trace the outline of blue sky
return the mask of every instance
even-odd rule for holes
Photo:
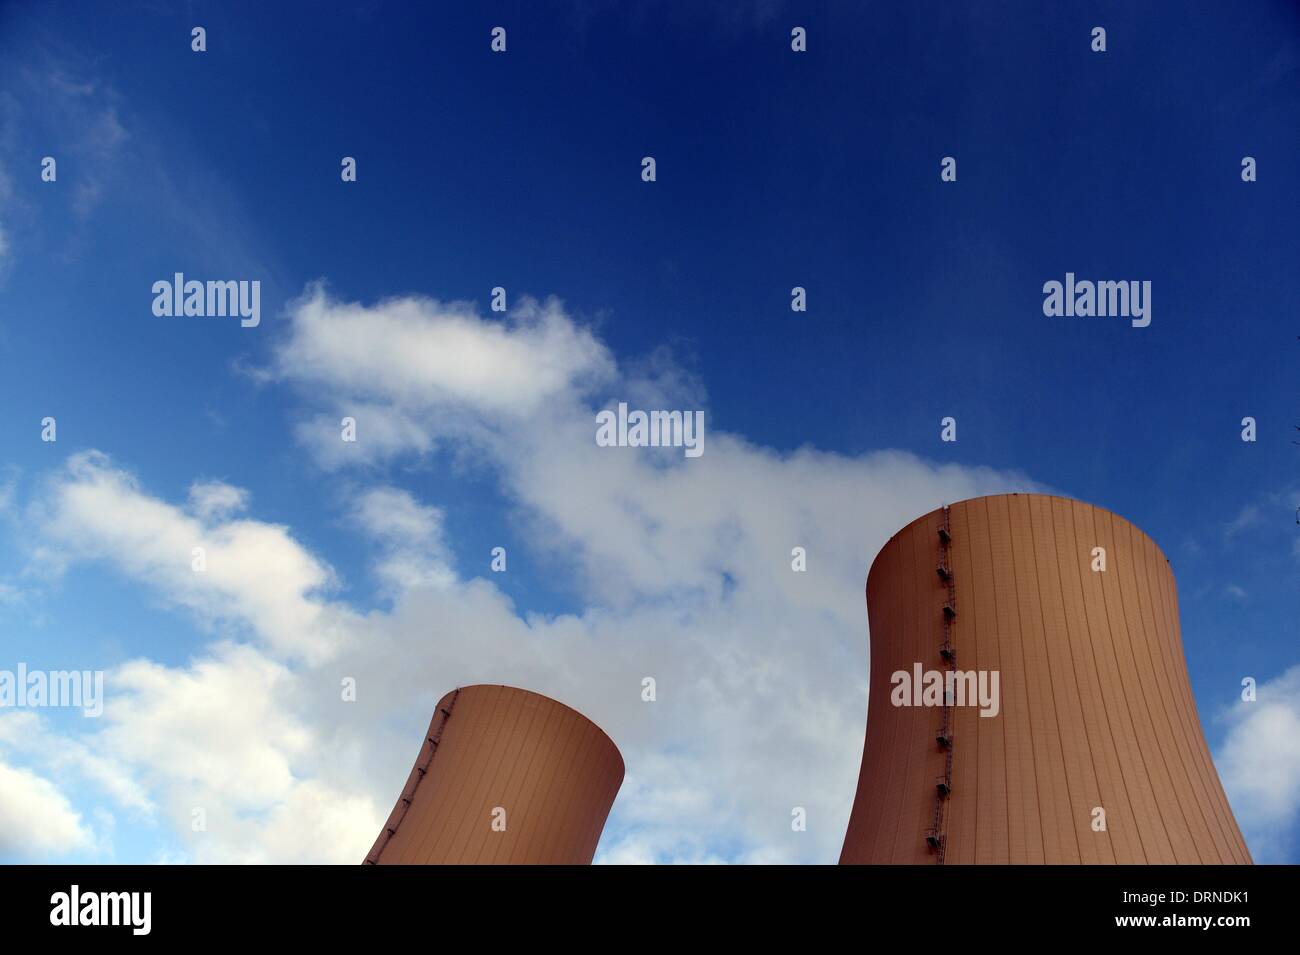
[[[1184,4],[732,4],[588,3],[455,6],[240,4],[118,10],[69,4],[0,7],[0,666],[137,668],[120,679],[133,703],[103,728],[52,710],[0,729],[0,762],[43,804],[58,790],[57,841],[27,844],[16,802],[0,827],[0,858],[117,861],[240,859],[262,830],[332,801],[357,811],[325,831],[344,859],[401,782],[432,702],[457,682],[518,676],[598,717],[635,756],[601,853],[622,860],[832,861],[861,748],[866,622],[860,587],[872,555],[894,529],[946,499],[1017,488],[1046,488],[1115,510],[1152,535],[1175,566],[1190,674],[1203,721],[1257,860],[1294,861],[1300,763],[1286,734],[1300,723],[1297,631],[1300,243],[1300,13],[1294,3]],[[716,667],[706,711],[741,724],[783,652],[824,659],[794,666],[777,688],[817,701],[777,805],[816,803],[811,838],[796,843],[740,795],[745,778],[704,779],[715,746],[751,740],[739,724],[701,741],[684,713],[630,714],[595,684],[653,658],[668,670],[703,645]],[[209,678],[228,690],[243,663],[285,691],[261,716],[284,730],[269,750],[231,748],[232,766],[269,765],[274,779],[205,841],[187,825],[195,799],[222,800],[229,766],[194,775],[151,763],[146,750],[183,754],[140,729],[148,721],[187,725],[173,687]],[[707,409],[711,467],[688,481],[676,461],[570,472],[569,413],[638,394]],[[199,593],[149,549],[191,521],[275,539],[276,566]],[[153,316],[150,285],[180,270],[190,278],[260,279],[263,323]],[[325,613],[385,698],[356,716],[316,710],[334,671],[275,629]],[[1065,276],[1152,281],[1152,323],[1044,317],[1041,285]],[[410,345],[459,329],[486,363],[469,382],[392,375],[366,349],[385,328]],[[777,561],[801,532],[842,565],[802,591],[765,590],[767,567],[747,550],[770,540]],[[396,659],[423,639],[437,647],[408,685],[383,684]],[[342,455],[326,423],[363,404],[361,449]],[[357,335],[357,364],[317,351],[322,327]],[[105,761],[98,778],[54,756],[80,744]],[[513,387],[515,345],[537,358],[537,383]],[[286,610],[256,588],[281,573],[299,602]],[[190,494],[195,481],[247,491],[236,505]],[[1253,712],[1236,705],[1243,676],[1272,689]],[[708,523],[719,485],[734,487],[736,512]],[[554,645],[552,658],[518,665],[519,640]],[[511,554],[508,574],[490,574],[486,554],[500,544]],[[487,311],[492,287],[508,289],[510,317]],[[810,774],[829,794],[801,798],[795,778]],[[637,655],[668,620],[683,632]],[[809,52],[790,52],[791,26],[807,27]],[[939,182],[940,157],[957,158],[958,182]],[[357,157],[358,181],[340,182],[340,157]],[[490,52],[489,29],[507,28],[508,52]],[[790,312],[793,285],[808,289],[808,312]],[[58,158],[58,181],[41,182],[41,157]],[[956,443],[938,440],[943,416],[958,419]],[[57,417],[58,442],[39,440],[44,416]],[[192,26],[207,28],[207,52],[190,51]],[[1242,156],[1257,158],[1258,182],[1241,181]],[[1107,52],[1089,50],[1092,27],[1107,28]],[[379,781],[358,788],[329,761]],[[364,436],[380,420],[391,440],[377,448]],[[84,510],[93,499],[136,530]],[[1258,420],[1258,441],[1240,440],[1245,415]],[[657,159],[657,182],[640,181],[645,155]]]

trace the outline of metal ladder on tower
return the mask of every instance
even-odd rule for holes
[[[435,729],[432,724],[414,771],[414,778],[408,781],[408,785],[400,795],[398,805],[395,809],[395,816],[385,828],[382,840],[362,864],[375,865],[400,825],[412,804],[419,785],[428,773],[447,724],[450,719],[461,689],[457,687],[446,707],[441,707],[435,715],[435,722],[439,714],[442,718]]]
[[[949,682],[945,673],[943,703],[941,711],[941,726],[935,740],[945,753],[945,766],[943,775],[936,781],[936,796],[932,825],[925,835],[927,844],[936,854],[936,864],[944,864],[946,845],[943,823],[945,801],[951,792],[953,757],[953,702],[948,693]],[[955,671],[956,654],[953,639],[953,631],[956,614],[955,584],[951,564],[951,543],[950,508],[944,504],[943,521],[938,531],[940,544],[937,573],[945,588],[945,601],[941,607],[942,639],[939,651],[947,672]]]

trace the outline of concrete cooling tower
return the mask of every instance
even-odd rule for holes
[[[525,690],[497,685],[474,685],[460,688],[444,696],[438,704],[413,769],[390,816],[364,862],[370,864],[590,864],[624,773],[624,762],[614,743],[589,719],[559,702]]]
[[[1197,716],[1182,651],[1175,583],[1168,562],[1152,540],[1126,520],[1099,508],[1057,497],[1021,493],[966,500],[920,517],[891,538],[872,564],[866,587],[870,627],[870,696],[866,738],[858,788],[841,856],[841,863],[1177,863],[1249,863],[1251,859],[1215,771]]]

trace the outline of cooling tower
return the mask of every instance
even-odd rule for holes
[[[507,686],[473,685],[448,693],[438,704],[413,769],[394,808],[364,863],[376,864],[590,864],[624,772],[624,763],[615,745],[600,728],[578,712],[545,696]]]
[[[929,513],[895,534],[874,560],[866,587],[870,627],[870,692],[866,740],[856,796],[841,856],[841,863],[1179,863],[1250,863],[1250,858],[1210,758],[1192,697],[1182,649],[1174,578],[1156,543],[1129,522],[1100,508],[1053,496],[1018,494],[972,499]]]

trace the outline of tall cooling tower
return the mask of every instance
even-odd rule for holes
[[[547,697],[521,689],[492,685],[473,685],[448,693],[438,704],[413,769],[393,811],[364,862],[370,864],[590,864],[624,772],[622,756],[602,730],[580,713]]]
[[[1250,863],[1250,858],[1212,764],[1195,709],[1182,651],[1174,576],[1154,542],[1129,522],[1100,508],[1057,497],[1021,493],[972,499],[926,514],[893,536],[872,564],[866,587],[870,626],[870,696],[866,738],[858,788],[841,856],[841,863]],[[997,715],[980,716],[979,673],[990,691],[997,673]],[[916,685],[939,689],[927,706]]]

